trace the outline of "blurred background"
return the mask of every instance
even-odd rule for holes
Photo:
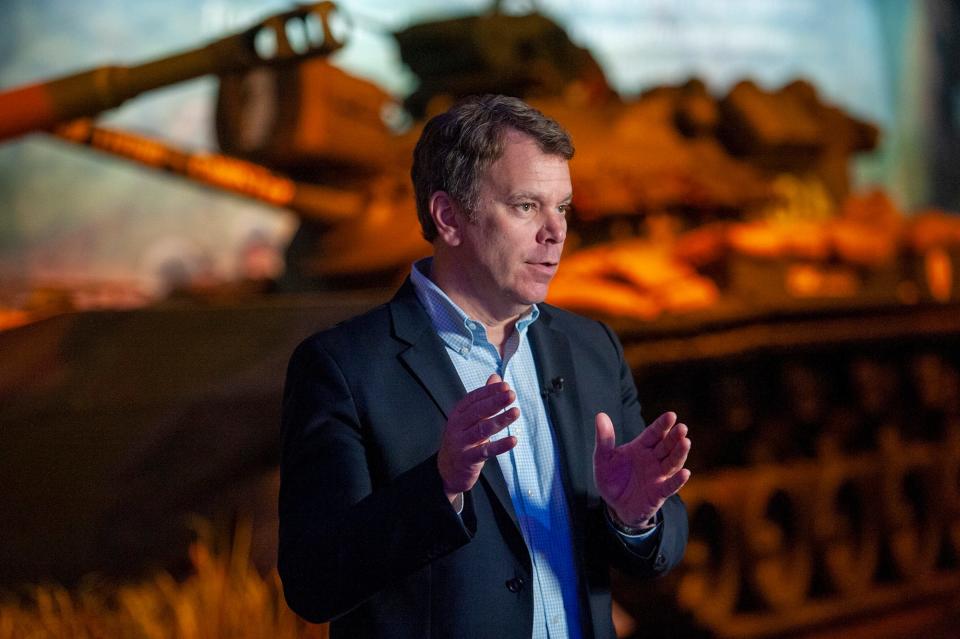
[[[564,260],[548,301],[608,321],[623,340],[649,418],[676,409],[692,427],[691,542],[683,567],[653,586],[618,578],[616,619],[621,636],[957,636],[960,589],[960,8],[949,0],[814,0],[446,2],[356,0],[301,10],[280,1],[211,0],[146,3],[7,0],[0,9],[9,36],[0,41],[0,482],[0,636],[23,636],[36,627],[58,636],[93,636],[104,627],[116,636],[323,636],[285,610],[274,577],[279,404],[286,358],[304,336],[383,301],[428,246],[419,238],[408,179],[410,152],[424,120],[466,93],[499,92],[522,96],[569,128],[574,138],[574,210]]]

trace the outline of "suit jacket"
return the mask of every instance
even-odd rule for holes
[[[531,563],[499,464],[485,463],[478,483],[465,496],[464,510],[458,516],[444,495],[435,457],[447,415],[466,392],[409,279],[391,302],[303,341],[290,360],[284,394],[280,503],[279,569],[288,603],[300,616],[315,622],[330,621],[333,637],[531,637],[533,612]],[[636,436],[643,427],[636,390],[617,338],[606,325],[542,304],[540,317],[528,331],[541,383],[563,376],[563,391],[550,393],[545,400],[555,433],[571,518],[585,637],[613,638],[609,569],[610,563],[643,576],[661,575],[681,560],[686,543],[688,523],[682,502],[674,495],[661,508],[662,522],[651,554],[641,557],[631,551],[607,525],[592,473],[595,413],[607,411],[617,428],[619,444]]]

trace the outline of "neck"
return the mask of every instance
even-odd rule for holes
[[[438,252],[433,259],[428,277],[455,303],[471,317],[485,326],[488,340],[503,354],[503,347],[515,329],[516,321],[529,310],[530,306],[507,305],[501,306],[490,300],[486,300],[478,291],[479,287],[459,270],[447,267],[445,256],[442,252]]]

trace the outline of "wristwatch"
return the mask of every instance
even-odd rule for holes
[[[653,529],[657,523],[657,513],[646,522],[642,522],[638,524],[628,524],[621,519],[612,508],[607,505],[606,510],[611,522],[618,531],[629,536],[634,536],[646,533]]]

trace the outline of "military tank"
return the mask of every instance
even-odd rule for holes
[[[550,300],[609,321],[620,335],[648,414],[677,409],[694,428],[693,479],[683,493],[691,513],[691,542],[684,566],[654,588],[618,578],[619,627],[708,636],[780,636],[840,625],[868,629],[876,619],[900,619],[905,637],[949,608],[960,591],[960,321],[955,218],[933,212],[907,219],[882,194],[850,195],[849,155],[875,146],[878,130],[825,103],[802,80],[772,92],[745,81],[718,99],[697,79],[625,100],[610,89],[597,62],[545,16],[492,13],[412,26],[395,34],[403,57],[422,82],[404,105],[418,122],[465,93],[502,92],[522,96],[569,127],[579,148],[572,165],[576,198],[566,256]],[[188,512],[221,519],[252,512],[260,564],[272,563],[280,386],[287,357],[301,337],[382,301],[412,259],[429,248],[419,239],[405,172],[418,124],[405,134],[392,134],[379,115],[396,103],[379,88],[336,69],[322,59],[342,42],[330,26],[331,5],[325,3],[279,15],[214,45],[135,67],[103,69],[0,94],[7,120],[0,139],[37,130],[296,212],[302,224],[287,253],[286,276],[266,293],[238,299],[205,292],[137,309],[63,313],[1,333],[0,411],[8,460],[2,466],[0,578],[5,585],[51,578],[71,583],[93,570],[122,575],[185,561]],[[209,72],[221,76],[216,131],[222,154],[196,154],[84,120],[141,92]],[[287,21],[305,34],[299,43],[287,40]]]

